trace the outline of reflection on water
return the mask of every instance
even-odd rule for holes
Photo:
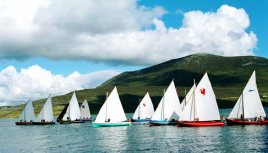
[[[15,126],[14,122],[17,119],[0,119],[0,152],[8,153],[21,152],[29,153],[30,152],[88,152],[265,152],[268,148],[268,126],[236,126],[214,127],[193,128],[169,126],[154,127],[150,127],[147,125],[137,125],[130,127],[95,128],[92,128],[91,123],[63,125],[58,124],[49,126]],[[228,116],[230,109],[221,110],[221,114]]]

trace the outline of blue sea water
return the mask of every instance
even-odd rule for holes
[[[16,119],[0,119],[0,153],[48,153],[53,152],[57,153],[66,152],[145,152],[224,152],[228,153],[233,152],[268,152],[268,126],[235,126],[215,127],[198,127],[193,128],[170,126],[149,127],[148,125],[135,125],[128,127],[93,128],[90,122],[79,124],[62,125],[58,124],[54,125],[38,126],[16,126],[15,123]],[[230,111],[230,109],[222,109],[219,111],[227,117]],[[127,114],[129,117],[133,114]]]

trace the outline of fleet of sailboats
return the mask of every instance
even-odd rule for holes
[[[133,117],[132,118],[132,122],[146,122],[150,121],[151,118],[154,113],[154,107],[151,99],[149,93],[146,93],[146,94],[140,102],[134,113]]]
[[[207,74],[206,72],[200,81],[196,86],[195,82],[183,99],[182,104],[180,102],[173,79],[171,82],[160,101],[156,110],[154,112],[154,107],[151,99],[149,93],[147,93],[140,102],[131,119],[132,122],[149,122],[151,126],[160,125],[172,125],[192,127],[207,126],[224,126],[224,121],[220,116],[215,94]],[[256,73],[254,71],[236,103],[228,118],[226,120],[229,125],[259,125],[268,124],[268,121],[258,92],[256,80]],[[120,100],[118,92],[115,86],[110,95],[107,94],[106,99],[99,112],[95,120],[92,124],[93,127],[131,126],[132,124],[127,118]],[[45,103],[35,119],[35,114],[31,99],[26,103],[24,109],[20,115],[18,121],[14,123],[17,125],[40,125],[55,124],[54,120],[51,96],[49,95]],[[57,119],[61,124],[70,123],[82,123],[85,121],[91,121],[91,116],[89,106],[86,100],[82,103],[80,107],[75,93],[74,91],[69,103],[65,107]]]
[[[266,114],[262,105],[258,90],[257,88],[256,77],[255,71],[254,71],[236,103],[228,118],[226,120],[229,126],[230,125],[241,125],[260,124],[268,124],[268,120],[264,119],[266,118]]]

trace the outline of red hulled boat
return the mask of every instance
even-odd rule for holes
[[[246,120],[243,121],[239,119],[226,119],[227,124],[230,125],[264,125],[268,124],[268,120],[260,121],[244,121]]]
[[[268,124],[268,120],[266,118],[265,120],[266,114],[262,105],[261,101],[257,87],[255,70],[254,71],[240,96],[235,105],[228,118],[226,121],[228,125],[264,125]]]
[[[192,88],[187,95],[186,99],[185,99],[183,111],[177,124],[178,127],[199,127],[218,126],[224,126],[224,122],[222,121],[221,121],[218,107],[215,95],[212,87],[207,74],[206,72],[205,74],[197,86],[194,84]]]
[[[178,121],[177,126],[182,127],[200,127],[215,126],[222,126],[222,127],[224,126],[224,122],[220,121],[221,122],[217,121],[201,121],[193,122],[188,121],[184,122],[179,122]]]

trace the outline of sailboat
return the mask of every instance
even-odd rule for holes
[[[207,73],[205,73],[205,74],[199,83],[196,87],[194,85],[194,89],[191,96],[190,95],[188,101],[186,104],[183,110],[179,120],[178,122],[178,126],[188,126],[192,127],[207,126],[224,126],[224,122],[220,120],[219,110],[214,92],[208,77]]]
[[[182,110],[183,110],[189,100],[193,94],[194,89],[196,88],[196,84],[194,82],[194,84],[186,95],[181,104]]]
[[[176,125],[176,120],[178,120],[179,119],[182,112],[182,109],[180,103],[175,86],[174,81],[172,80],[169,86],[166,91],[166,93],[164,90],[164,94],[157,108],[152,117],[150,122],[150,126],[161,125]]]
[[[263,118],[267,117],[266,116],[259,94],[257,87],[255,70],[251,76],[242,93],[236,103],[228,118],[226,120],[228,125],[257,125],[268,124],[268,120]]]
[[[127,122],[127,119],[122,106],[117,90],[116,86],[108,97],[108,94],[105,102],[102,106],[97,116],[95,121],[92,123],[93,127],[105,127],[122,126],[130,126],[132,125],[131,122]]]
[[[68,108],[67,109],[61,121],[60,120],[60,124],[64,124],[77,123],[82,123],[85,121],[81,120],[81,114],[78,102],[76,96],[75,92],[74,91],[71,99],[69,102]]]
[[[54,124],[56,123],[52,120],[54,119],[52,105],[51,95],[49,95],[49,96],[40,112],[37,117],[37,121],[33,122],[33,125],[41,125]]]
[[[148,91],[141,101],[136,109],[134,114],[132,118],[132,122],[148,122],[151,118],[154,112],[154,109],[153,104],[150,97]]]
[[[80,108],[81,114],[81,119],[84,121],[91,121],[91,116],[89,106],[86,100],[85,99]]]
[[[35,118],[34,109],[32,104],[32,100],[30,98],[28,102],[27,102],[23,111],[20,115],[19,117],[19,121],[14,123],[17,125],[32,125],[32,121],[33,122]]]

